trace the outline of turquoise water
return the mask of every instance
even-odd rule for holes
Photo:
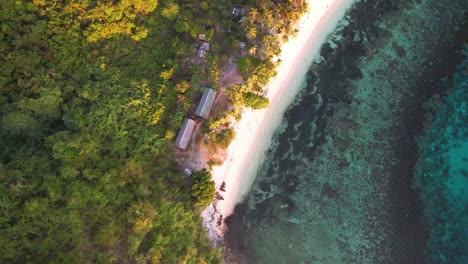
[[[428,123],[423,138],[420,142],[420,156],[416,165],[416,171],[415,186],[421,194],[425,207],[425,216],[431,231],[428,245],[430,254],[428,258],[430,263],[468,263],[468,45],[465,49],[465,60],[459,65],[454,80],[455,84],[451,87],[445,82],[439,84],[447,89],[447,95],[441,99],[438,97],[431,100],[428,108],[435,113],[433,117],[428,118]]]
[[[468,179],[467,175],[468,171],[468,139],[461,139],[453,142],[453,144],[448,151],[446,159],[447,159],[450,168],[449,173],[449,177],[447,181],[447,192],[451,194],[455,200],[468,201]],[[460,203],[462,208],[467,205],[463,203]],[[467,125],[464,122],[463,125]]]
[[[466,1],[389,1],[360,1],[348,14],[345,20],[322,49],[321,62],[311,66],[305,87],[285,114],[283,123],[275,134],[265,162],[259,170],[255,183],[245,201],[237,207],[234,215],[228,219],[227,246],[226,260],[236,263],[423,263],[431,259],[426,248],[436,247],[439,242],[427,228],[435,228],[430,219],[433,212],[427,209],[428,203],[422,191],[417,192],[413,189],[415,164],[420,164],[418,138],[422,138],[426,117],[432,113],[425,106],[427,101],[436,94],[443,97],[446,89],[437,84],[441,78],[452,75],[460,58],[457,51],[465,34],[459,30],[466,28],[466,12],[468,8]],[[451,170],[463,173],[466,160],[461,156],[467,144],[462,137],[447,154]],[[460,189],[466,179],[466,175],[452,177],[446,187],[455,190],[456,200],[467,192]],[[453,247],[458,249],[456,256],[462,255],[462,247]],[[427,187],[425,178],[419,186]],[[427,197],[432,197],[433,193],[427,192]]]

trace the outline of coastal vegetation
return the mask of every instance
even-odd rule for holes
[[[210,172],[205,169],[199,171],[192,174],[192,182],[191,193],[192,197],[195,201],[196,205],[204,207],[208,206],[212,201],[215,195],[215,188],[214,181],[212,181],[212,176]]]
[[[31,2],[4,0],[0,9],[0,51],[2,55],[0,73],[0,262],[11,263],[109,263],[216,263],[220,261],[219,251],[211,248],[199,216],[200,206],[206,206],[214,195],[214,188],[207,172],[195,173],[190,186],[175,161],[172,146],[172,141],[184,117],[194,106],[202,85],[209,85],[226,93],[231,100],[215,119],[207,121],[209,138],[225,149],[234,136],[234,130],[219,120],[238,116],[242,107],[262,108],[269,102],[262,95],[262,88],[274,74],[274,58],[279,52],[280,35],[286,37],[305,6],[301,1],[282,2],[278,1],[236,2],[244,9],[243,22],[231,13],[232,1],[145,1],[51,1],[35,0]],[[219,78],[223,68],[230,59],[236,60],[246,56],[252,60],[241,70],[244,83],[230,88],[221,86]],[[205,59],[195,58],[196,37],[202,33],[212,44],[210,53]],[[248,42],[245,51],[237,47],[238,41]]]
[[[215,16],[211,21],[219,21],[223,29],[212,37],[213,53],[217,54],[216,61],[221,67],[234,61],[240,73],[241,81],[227,86],[220,85],[220,80],[212,77],[220,73],[213,74],[212,60],[208,59],[210,66],[207,75],[214,88],[220,88],[221,94],[225,93],[229,100],[228,107],[223,108],[221,113],[212,115],[204,130],[209,136],[205,142],[208,148],[214,150],[226,148],[234,137],[231,128],[227,128],[240,118],[240,112],[245,107],[255,109],[268,107],[269,101],[265,96],[264,86],[276,75],[276,68],[280,62],[278,58],[280,51],[280,44],[285,41],[295,33],[295,26],[299,18],[307,9],[307,3],[303,1],[239,1],[231,5],[231,1],[222,0],[215,3],[211,15]],[[239,43],[244,43],[246,47],[239,47]]]

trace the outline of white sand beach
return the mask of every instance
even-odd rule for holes
[[[309,4],[309,10],[300,21],[298,34],[283,45],[280,57],[281,63],[277,68],[278,74],[265,88],[271,104],[265,109],[255,111],[247,109],[243,112],[241,120],[235,126],[237,136],[228,149],[228,157],[222,166],[215,166],[212,171],[217,191],[223,182],[225,182],[225,192],[219,192],[225,200],[217,200],[203,211],[202,216],[210,237],[215,244],[222,243],[225,227],[223,222],[219,227],[217,221],[222,215],[223,219],[232,213],[236,204],[241,201],[244,196],[249,190],[255,178],[257,170],[263,161],[265,152],[268,148],[272,135],[280,123],[284,112],[302,87],[309,66],[319,53],[321,46],[355,0],[306,0]]]

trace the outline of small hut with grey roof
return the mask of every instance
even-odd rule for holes
[[[184,150],[187,148],[188,144],[193,132],[196,123],[193,119],[185,118],[182,126],[180,129],[177,137],[175,143],[176,146]]]
[[[205,90],[196,110],[195,114],[200,117],[204,118],[204,119],[208,118],[211,109],[215,99],[217,92],[214,90],[209,88],[205,88]]]
[[[210,44],[207,42],[202,42],[199,46],[197,50],[197,55],[199,58],[203,58],[208,51],[209,53],[210,48]]]

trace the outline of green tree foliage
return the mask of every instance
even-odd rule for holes
[[[219,63],[219,59],[217,56],[213,56],[211,55],[207,57],[208,69],[208,77],[210,82],[213,89],[217,90],[219,81],[219,77],[221,73],[220,70]]]
[[[219,131],[210,133],[209,137],[208,138],[208,143],[216,148],[226,149],[234,138],[235,138],[236,134],[233,128],[221,128]]]
[[[161,12],[162,16],[171,20],[176,18],[179,12],[180,8],[180,7],[176,2],[172,1],[167,1]]]
[[[192,182],[191,193],[192,197],[197,205],[204,207],[208,206],[212,202],[214,198],[215,192],[215,185],[210,172],[204,169],[205,170],[198,171],[192,174]]]
[[[253,109],[260,109],[264,108],[268,106],[269,102],[268,98],[256,94],[251,92],[248,92],[243,94],[243,101],[244,105]]]
[[[174,78],[183,75],[177,63],[178,50],[173,47],[172,37],[177,35],[173,22],[159,13],[155,1],[45,1],[35,0],[31,3],[11,0],[4,0],[0,9],[0,50],[1,54],[0,70],[0,263],[219,263],[219,253],[210,246],[197,209],[191,197],[191,190],[180,173],[176,172],[167,136],[171,131],[168,124],[179,106],[179,95],[189,96],[192,86]],[[179,5],[179,1],[160,1],[163,8],[171,3]]]
[[[245,77],[249,76],[249,72],[250,74],[260,63],[260,61],[254,57],[252,56],[246,56],[244,57],[243,57],[237,61],[237,65],[242,75]]]
[[[59,18],[61,23],[68,27],[77,27],[81,28],[88,41],[94,42],[100,39],[106,39],[118,34],[125,34],[138,41],[147,36],[148,29],[137,24],[138,18],[154,11],[157,6],[158,1],[152,0],[118,1],[72,1],[67,4],[57,4],[56,1],[34,0],[33,4],[38,7],[38,11],[43,15],[52,16],[56,19]]]

